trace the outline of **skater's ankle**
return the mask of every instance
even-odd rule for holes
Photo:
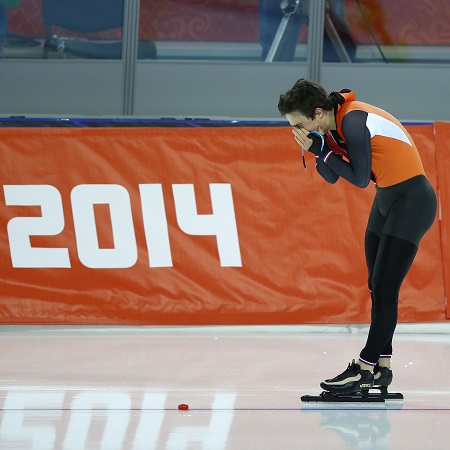
[[[374,365],[369,364],[366,362],[359,359],[358,361],[358,365],[359,365],[361,370],[367,370],[373,373],[374,369]]]
[[[378,363],[379,366],[382,367],[391,368],[391,357],[390,355],[388,356],[380,356]]]

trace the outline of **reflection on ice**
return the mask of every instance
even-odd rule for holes
[[[84,448],[146,450],[154,449],[183,450],[195,445],[201,448],[225,450],[234,415],[233,410],[237,393],[216,393],[207,414],[184,414],[167,407],[167,393],[159,392],[147,392],[140,394],[139,405],[135,405],[135,395],[122,391],[84,391],[80,392],[66,391],[54,392],[46,390],[42,392],[12,391],[6,393],[3,408],[3,417],[0,428],[0,448],[52,449],[79,450]],[[165,425],[165,418],[171,423]]]
[[[389,450],[389,438],[391,427],[387,411],[373,410],[342,410],[337,415],[335,411],[328,410],[319,412],[321,415],[320,428],[324,430],[328,430],[332,431],[341,437],[347,444],[347,448],[356,449],[366,449]]]

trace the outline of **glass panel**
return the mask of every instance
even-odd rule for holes
[[[306,61],[307,42],[309,15],[309,2],[305,0],[224,0],[141,0],[139,39],[143,42],[154,42],[157,59],[191,60]],[[324,62],[418,62],[447,63],[450,59],[449,33],[450,13],[450,2],[445,0],[337,0],[326,0],[323,58]]]
[[[5,58],[83,58],[106,59],[120,59],[122,50],[122,35],[124,0],[0,0],[0,47]]]
[[[139,38],[140,42],[151,41],[155,42],[158,60],[231,60],[260,61],[265,59],[284,15],[283,8],[287,14],[298,1],[294,0],[173,0],[162,2],[158,0],[140,0],[140,21]],[[306,60],[306,29],[301,27],[301,22],[305,19],[297,13],[295,19],[290,21],[287,43],[282,58],[284,60]]]
[[[328,6],[325,17],[324,61],[333,61],[326,49],[336,51],[334,60],[345,61],[349,58],[353,62],[416,63],[448,63],[450,59],[450,2],[446,0],[331,0],[327,0]]]
[[[306,61],[309,14],[309,0],[140,0],[138,55],[139,59],[266,61]],[[326,0],[323,62],[399,62],[448,63],[450,59],[450,2],[445,0]],[[0,57],[11,58],[75,58],[120,59],[122,47],[124,0],[0,0]]]
[[[309,1],[303,0],[259,0],[259,37],[262,50],[262,59],[267,62],[272,62],[306,61],[307,49],[307,31],[308,9]]]
[[[350,29],[346,14],[346,5],[344,0],[326,0],[325,5],[324,30],[323,53],[323,62],[356,62],[356,53],[357,47],[350,32]]]

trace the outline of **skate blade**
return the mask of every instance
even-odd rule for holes
[[[340,407],[345,406],[349,407],[357,405],[357,407],[376,407],[392,409],[401,409],[403,404],[403,396],[401,393],[375,392],[370,392],[346,394],[336,394],[324,391],[319,395],[305,395],[301,397],[301,400],[306,406],[311,405],[315,405],[316,407],[321,404],[324,407]]]

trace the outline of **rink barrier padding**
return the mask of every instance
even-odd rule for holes
[[[306,154],[308,171],[303,170],[300,152],[288,126],[250,127],[168,128],[0,128],[1,173],[0,208],[0,324],[177,325],[368,323],[370,306],[364,255],[364,233],[375,189],[373,185],[361,190],[342,180],[331,186],[315,173],[313,155]],[[448,319],[445,300],[449,291],[449,228],[445,205],[449,204],[450,187],[446,170],[450,163],[448,152],[449,123],[406,126],[419,148],[428,177],[441,198],[440,219],[436,221],[421,243],[418,255],[401,291],[399,320],[403,322],[439,322]]]

